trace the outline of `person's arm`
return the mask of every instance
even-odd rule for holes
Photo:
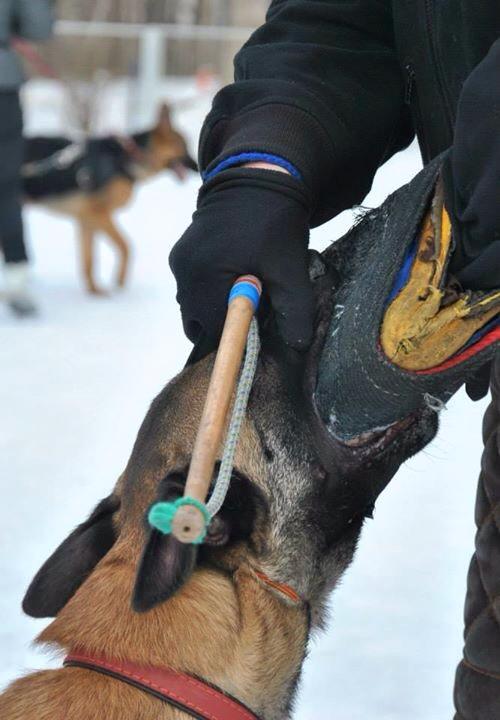
[[[239,274],[254,273],[262,280],[279,332],[287,345],[299,351],[307,348],[313,336],[314,302],[308,271],[307,247],[310,227],[326,221],[344,209],[362,201],[380,164],[411,141],[413,133],[408,107],[404,104],[404,84],[394,47],[390,0],[273,0],[265,23],[235,57],[236,81],[218,93],[201,133],[199,158],[204,181],[192,223],[172,251],[169,262],[176,278],[185,333],[197,346],[192,358],[199,358],[216,346],[224,319],[227,296],[232,283]]]
[[[15,27],[17,35],[27,40],[34,41],[44,41],[51,38],[54,20],[51,0],[16,0],[14,8],[15,16]]]
[[[457,248],[451,264],[451,269],[463,286],[470,290],[482,291],[500,288],[500,37],[491,47],[488,53],[472,72],[464,83],[458,104],[453,146],[444,167],[444,175],[447,206],[451,214]]]
[[[313,224],[321,223],[348,207],[360,202],[368,191],[376,171],[382,162],[410,142],[414,134],[408,107],[404,103],[404,81],[394,49],[391,2],[386,0],[274,0],[268,12],[266,23],[257,30],[235,58],[235,82],[219,92],[203,128],[200,141],[200,165],[204,174],[211,175],[222,162],[246,152],[262,153],[283,158],[294,166],[315,197]]]

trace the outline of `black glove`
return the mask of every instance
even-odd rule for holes
[[[232,284],[239,275],[250,273],[260,278],[270,302],[279,331],[285,343],[297,350],[307,349],[312,339],[313,325],[313,296],[308,274],[307,249],[309,234],[310,201],[305,187],[301,181],[278,171],[240,167],[221,172],[202,186],[192,224],[173,248],[169,261],[178,285],[177,299],[180,305],[185,333],[191,341],[203,349],[195,354],[197,359],[215,348],[221,333],[226,313],[228,295]]]

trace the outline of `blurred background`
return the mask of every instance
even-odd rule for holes
[[[131,202],[116,214],[116,222],[132,246],[132,275],[127,289],[101,297],[88,296],[81,286],[74,222],[42,207],[26,206],[24,214],[39,315],[19,320],[0,302],[0,483],[0,686],[26,670],[58,664],[29,644],[45,623],[24,617],[19,604],[31,577],[57,544],[111,488],[126,463],[140,422],[155,394],[182,367],[190,348],[182,331],[168,259],[169,250],[190,222],[200,181],[194,172],[182,183],[168,171],[137,185]],[[367,523],[357,558],[333,598],[331,623],[311,644],[294,718],[301,720],[439,720],[452,717],[452,688],[455,667],[461,653],[462,610],[467,567],[473,546],[473,506],[481,446],[480,422],[485,402],[473,405],[460,394],[443,414],[442,431],[432,447],[405,465],[379,502],[374,522]],[[30,49],[24,59],[28,80],[22,90],[26,135],[64,135],[74,139],[144,130],[154,123],[161,101],[170,104],[173,122],[195,157],[198,133],[216,90],[231,79],[233,54],[264,17],[267,0],[58,0],[53,40]],[[381,168],[365,205],[375,206],[418,171],[421,158],[413,145]],[[320,250],[347,230],[355,216],[349,211],[312,233],[312,246]],[[108,288],[116,259],[104,240],[98,242],[98,278]]]
[[[58,0],[55,4],[57,19],[54,41],[39,51],[49,70],[65,85],[66,96],[57,101],[45,86],[45,103],[55,112],[54,101],[66,125],[76,131],[104,132],[119,122],[123,129],[135,128],[152,120],[156,102],[168,92],[174,98],[190,89],[194,78],[200,91],[209,89],[212,81],[229,82],[232,75],[232,60],[235,53],[256,26],[263,21],[268,0],[152,0],[143,3],[132,0],[101,0],[83,3],[72,0]],[[116,104],[121,104],[118,120],[111,115]],[[29,70],[37,72],[44,68],[35,64]],[[35,98],[38,106],[44,99],[40,94]]]

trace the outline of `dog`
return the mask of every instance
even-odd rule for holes
[[[353,558],[365,518],[372,515],[374,503],[405,460],[422,449],[436,434],[439,415],[435,404],[427,402],[428,375],[411,375],[413,393],[406,407],[408,391],[400,393],[403,411],[390,425],[361,429],[357,436],[342,437],[331,422],[330,388],[344,389],[339,383],[339,353],[330,350],[348,306],[339,303],[355,282],[344,261],[373,242],[412,246],[417,235],[441,245],[442,226],[430,231],[425,217],[435,209],[438,166],[435,162],[321,255],[312,255],[310,270],[317,306],[313,345],[305,356],[292,353],[281,342],[271,313],[261,319],[261,354],[237,449],[229,492],[221,511],[212,519],[202,545],[187,552],[176,539],[151,527],[147,520],[152,504],[181,497],[214,359],[213,354],[190,364],[156,397],[140,429],[129,461],[114,489],[41,567],[26,593],[22,607],[30,616],[55,618],[36,641],[67,656],[63,668],[34,673],[14,682],[0,697],[0,718],[7,720],[175,720],[190,717],[206,720],[283,720],[290,719],[310,634],[325,625],[327,600]],[[459,367],[464,381],[471,369],[469,355],[454,366],[454,375],[440,370],[441,390],[457,387]],[[373,403],[351,392],[352,400],[368,418],[389,396],[385,387],[380,387]],[[398,263],[375,284],[376,297],[400,275]],[[361,335],[355,349],[361,357],[366,345],[372,358],[371,336]],[[482,363],[487,356],[484,341],[477,355]],[[424,253],[422,263],[434,262],[434,254]],[[378,350],[384,371],[390,361]],[[392,372],[410,375],[394,365]],[[415,302],[426,302],[419,292]]]
[[[270,320],[261,326],[262,348],[249,406],[238,445],[229,493],[220,513],[211,522],[188,581],[179,587],[175,539],[149,527],[146,518],[152,503],[181,496],[213,362],[213,355],[185,368],[155,399],[139,431],[129,462],[111,494],[99,504],[91,515],[63,542],[35,577],[24,599],[24,611],[36,617],[56,617],[36,641],[70,657],[64,668],[34,673],[14,682],[0,697],[1,720],[179,720],[186,717],[280,720],[290,718],[311,631],[324,625],[326,601],[353,557],[365,516],[370,515],[375,498],[407,457],[421,449],[436,432],[436,415],[428,409],[358,447],[342,443],[329,433],[317,412],[313,396],[319,358],[332,311],[332,279],[325,267],[315,281],[318,312],[314,344],[305,360],[291,362]],[[185,680],[215,701],[229,704],[226,714],[208,713],[178,692],[166,702],[149,674],[161,668]]]
[[[95,295],[105,295],[104,291],[96,284],[94,268],[94,241],[96,232],[102,232],[107,236],[118,255],[117,287],[124,287],[128,275],[130,253],[129,244],[113,220],[113,212],[129,203],[135,183],[153,176],[165,169],[170,170],[183,181],[188,171],[197,171],[196,162],[190,157],[184,137],[173,127],[169,108],[164,103],[160,110],[156,124],[151,130],[126,137],[112,136],[91,139],[84,143],[74,143],[63,137],[30,137],[25,139],[25,155],[22,171],[23,193],[26,202],[41,205],[53,211],[72,217],[78,224],[80,238],[82,271],[87,291]]]

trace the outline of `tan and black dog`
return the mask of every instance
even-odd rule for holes
[[[353,557],[364,516],[370,513],[375,498],[405,459],[424,445],[436,432],[436,414],[426,411],[396,425],[356,448],[340,443],[330,435],[316,413],[311,392],[331,301],[330,292],[320,293],[317,339],[306,366],[289,364],[271,330],[264,329],[262,354],[237,452],[230,491],[223,508],[213,520],[189,580],[179,588],[175,545],[145,522],[149,506],[159,499],[170,499],[181,494],[212,364],[212,356],[186,369],[159,394],[145,418],[127,466],[111,495],[100,503],[89,519],[73,532],[39,571],[25,598],[24,610],[37,618],[58,615],[37,640],[63,654],[77,652],[85,656],[112,658],[116,666],[123,662],[167,668],[199,678],[242,703],[242,711],[227,718],[289,719],[311,629],[322,624],[326,599]],[[83,667],[68,667],[31,674],[13,683],[0,698],[0,717],[4,720],[146,720],[218,717],[183,711],[115,677]]]
[[[24,610],[35,617],[57,617],[37,639],[71,658],[63,668],[32,674],[12,684],[0,698],[0,718],[4,720],[176,720],[191,716],[203,720],[286,720],[290,717],[310,632],[323,623],[326,600],[352,559],[364,519],[371,514],[375,500],[405,459],[425,446],[436,433],[439,407],[435,392],[452,394],[476,367],[491,359],[498,342],[488,321],[485,334],[457,351],[447,342],[450,359],[428,373],[412,373],[396,365],[380,348],[381,321],[389,316],[387,300],[400,267],[393,257],[403,259],[416,238],[427,241],[427,251],[416,255],[411,272],[443,263],[428,247],[444,247],[446,223],[427,223],[428,212],[436,217],[438,161],[353,227],[349,234],[310,262],[317,310],[314,345],[304,358],[281,346],[270,315],[261,320],[262,350],[236,457],[229,493],[198,552],[148,526],[147,517],[152,503],[181,496],[213,360],[211,356],[186,368],[155,400],[142,425],[130,459],[112,494],[65,540],[37,574],[25,597]],[[371,420],[386,406],[391,410],[390,422],[341,438],[335,421]],[[429,295],[409,282],[399,291],[412,300],[413,311],[403,313],[397,334],[402,338]],[[361,393],[352,387],[351,368],[370,359],[369,391]],[[445,299],[425,326],[442,330],[441,313],[448,317],[447,286],[439,285]],[[349,412],[337,413],[336,401],[348,388]],[[356,312],[370,319],[369,332],[347,335],[363,325]],[[441,332],[426,335],[426,346],[442,346]],[[342,345],[332,349],[344,320],[348,324]],[[219,713],[199,704],[199,695],[218,704]],[[382,257],[393,263],[382,273],[372,272]],[[354,290],[363,294],[364,303],[347,295]],[[375,259],[368,253],[374,245],[381,250]]]
[[[189,155],[185,139],[172,125],[169,108],[163,104],[155,126],[151,130],[124,137],[112,136],[91,139],[83,143],[74,143],[63,137],[33,137],[25,139],[25,158],[22,171],[24,196],[27,202],[39,204],[49,209],[71,217],[77,222],[80,236],[82,271],[86,289],[92,294],[104,294],[96,283],[94,271],[94,246],[96,233],[101,232],[109,239],[118,255],[117,286],[124,287],[127,277],[130,253],[129,244],[113,220],[114,211],[129,204],[135,182],[151,177],[165,169],[173,171],[179,179],[184,179],[188,170],[197,170],[196,163]]]

